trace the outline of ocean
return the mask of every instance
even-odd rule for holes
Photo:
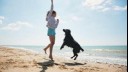
[[[77,59],[77,61],[83,61],[88,62],[86,61],[91,62],[100,62],[113,64],[126,65],[127,67],[127,46],[82,46],[82,48],[86,51],[82,52],[81,52],[77,55],[79,55]],[[53,55],[57,57],[61,57],[60,58],[62,57],[66,59],[69,59],[70,61],[70,57],[74,56],[73,55],[72,48],[66,47],[66,46],[61,50],[60,51],[60,46],[54,46],[53,51]],[[46,46],[23,46],[14,45],[10,46],[7,46],[13,48],[17,48],[29,50],[34,52],[44,54],[43,48]]]

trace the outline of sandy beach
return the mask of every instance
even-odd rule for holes
[[[1,45],[0,50],[0,72],[127,72],[127,66],[122,65],[112,64],[96,62],[81,62],[70,60],[68,60],[56,57],[55,56],[54,61],[50,61],[47,55],[39,54],[26,50],[19,49],[13,48],[2,47]]]

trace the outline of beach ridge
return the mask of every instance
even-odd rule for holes
[[[2,46],[0,46],[0,72],[127,72],[127,66],[124,65],[112,64],[97,62],[96,63],[92,62],[81,62],[66,60],[61,58],[55,57],[55,60],[53,61],[49,60],[49,59],[46,55],[34,53],[30,51],[26,50],[19,49],[13,48],[15,49],[11,48]]]

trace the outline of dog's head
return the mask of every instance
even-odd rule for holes
[[[71,31],[68,29],[63,29],[63,30],[65,33],[67,35],[71,34]]]

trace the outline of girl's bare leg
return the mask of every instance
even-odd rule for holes
[[[46,46],[48,47],[44,48],[45,54],[47,54],[47,52],[46,52],[49,47],[50,49],[50,44],[48,45]]]
[[[50,53],[49,57],[52,61],[53,60],[52,51],[53,51],[53,47],[55,43],[55,36],[49,36],[51,44],[50,45]]]

